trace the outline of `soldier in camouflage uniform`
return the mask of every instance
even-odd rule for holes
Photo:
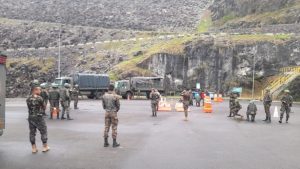
[[[78,109],[78,105],[79,95],[79,85],[78,87],[77,83],[72,91],[72,94],[74,102],[74,109]]]
[[[32,85],[31,88],[31,94],[27,99],[26,101],[28,109],[28,118],[30,133],[29,135],[31,144],[32,144],[32,153],[37,153],[38,151],[36,145],[35,138],[37,130],[38,129],[39,130],[41,135],[41,139],[43,143],[43,152],[46,152],[50,150],[47,143],[48,138],[47,137],[47,128],[46,123],[43,117],[43,110],[45,107],[44,101],[42,97],[40,96],[41,92],[41,88],[37,86]]]
[[[104,140],[104,147],[108,147],[109,145],[108,140],[108,136],[110,128],[111,126],[112,130],[113,146],[114,147],[118,147],[121,145],[116,141],[117,137],[117,134],[118,118],[117,114],[120,109],[120,105],[119,98],[115,93],[113,84],[109,86],[109,91],[103,96],[102,105],[103,105],[103,109],[106,111],[105,116],[105,121]]]
[[[286,122],[287,124],[290,116],[291,115],[289,115],[291,111],[291,109],[293,102],[293,98],[290,94],[290,91],[288,90],[283,91],[285,92],[284,96],[281,99],[281,107],[280,112],[281,110],[280,119],[279,123],[282,123],[282,118],[283,120],[284,113],[286,113]]]
[[[242,108],[241,104],[240,104],[238,99],[237,96],[236,96],[232,104],[232,107],[233,117],[238,116],[240,116],[242,118],[244,117],[238,113]]]
[[[185,121],[189,120],[188,119],[188,111],[190,103],[190,98],[191,96],[189,91],[185,90],[181,93],[182,99],[183,107],[185,115]]]
[[[61,120],[62,120],[66,119],[64,116],[66,112],[67,115],[67,121],[68,120],[72,120],[74,119],[70,118],[70,104],[71,100],[70,91],[70,84],[66,83],[65,82],[63,90],[62,88],[60,94],[61,105],[62,107],[62,113]]]
[[[150,97],[151,101],[152,115],[153,117],[157,117],[157,114],[158,104],[160,100],[160,95],[154,88],[151,90]]]
[[[254,104],[254,100],[250,101],[250,102],[247,108],[247,121],[250,121],[250,115],[251,117],[251,121],[254,122],[255,120],[256,113],[257,111],[257,107],[255,103]]]
[[[270,93],[270,91],[271,90],[267,89],[263,99],[264,108],[266,115],[266,119],[264,120],[262,120],[270,123],[271,121],[271,116],[270,109],[272,102],[272,97]]]
[[[53,119],[53,113],[55,107],[57,111],[57,119],[59,119],[59,106],[60,94],[58,89],[58,85],[56,84],[52,84],[52,88],[49,92],[49,96],[50,108],[50,119]]]
[[[232,92],[231,94],[230,92],[230,99],[229,103],[230,113],[228,117],[233,117],[234,112],[233,111],[235,100],[237,96],[237,94]]]
[[[43,110],[44,117],[45,115],[46,117],[46,111],[45,113],[48,102],[49,97],[48,92],[46,88],[46,84],[41,84],[40,87],[42,88],[41,95],[41,96],[43,99],[45,106]]]

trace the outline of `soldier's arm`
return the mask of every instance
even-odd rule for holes
[[[120,109],[120,102],[118,97],[116,97],[116,102],[115,102],[117,109],[117,113]]]
[[[102,102],[103,109],[106,109],[105,101],[105,97],[104,99],[103,97]]]
[[[40,105],[42,109],[46,109],[46,105],[42,97],[39,97],[38,99],[39,105]]]

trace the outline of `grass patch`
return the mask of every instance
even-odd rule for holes
[[[284,8],[274,11],[257,14],[252,14],[242,17],[236,17],[232,14],[225,16],[221,19],[218,20],[214,22],[214,26],[232,25],[239,25],[240,22],[253,23],[261,23],[264,25],[281,24],[290,23],[290,18],[294,18],[294,15],[298,13],[294,11],[300,11],[300,2],[296,2],[295,4],[287,6]]]
[[[211,12],[208,11],[204,13],[198,26],[197,27],[197,32],[200,33],[208,32],[209,28],[213,25],[212,24]]]
[[[214,26],[221,26],[228,22],[237,18],[233,13],[226,15],[222,17],[222,18],[218,20],[213,23]]]
[[[237,43],[250,42],[256,43],[258,42],[267,41],[275,43],[279,43],[283,42],[287,40],[289,40],[293,37],[289,34],[269,34],[271,35],[263,34],[246,34],[244,35],[231,35],[230,38],[233,42]]]
[[[111,72],[110,73],[112,77],[112,78],[116,79],[120,78],[121,74],[128,72],[133,72],[134,74],[138,74],[143,76],[147,76],[151,75],[151,71],[146,69],[141,68],[137,66],[140,63],[151,57],[155,54],[160,53],[169,53],[174,55],[177,54],[182,54],[184,51],[185,46],[184,44],[194,39],[193,35],[189,37],[187,37],[175,38],[171,40],[163,41],[160,42],[152,45],[146,49],[142,55],[135,57],[131,56],[131,59],[122,62],[115,66]],[[137,44],[131,51],[139,49],[139,47]]]
[[[7,68],[10,69],[18,67],[21,65],[30,65],[31,67],[35,67],[39,68],[41,72],[46,73],[51,69],[54,68],[54,67],[56,63],[56,59],[54,58],[48,57],[50,58],[39,58],[32,57],[28,58],[20,58],[14,59],[16,58],[10,59],[8,59],[7,64]],[[11,66],[14,65],[13,67]]]

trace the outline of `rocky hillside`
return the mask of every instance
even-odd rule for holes
[[[245,28],[254,27],[264,27],[267,25],[290,24],[298,24],[300,21],[300,0],[215,0],[214,4],[209,8],[212,12],[212,18],[217,26],[229,29]]]
[[[134,66],[130,66],[133,72],[138,73],[133,70],[139,70],[141,76],[146,72],[158,76],[163,76],[167,75],[169,84],[175,90],[183,86],[188,87],[195,87],[196,82],[200,82],[202,87],[212,90],[219,90],[226,92],[231,88],[235,86],[242,86],[245,90],[245,95],[249,94],[247,90],[251,88],[252,82],[253,58],[255,62],[257,96],[267,84],[269,78],[278,73],[279,68],[294,65],[300,65],[300,53],[298,49],[300,44],[300,38],[283,35],[268,35],[260,34],[258,35],[232,35],[206,36],[195,37],[191,39],[181,40],[173,40],[168,43],[173,45],[163,47],[158,51],[153,54],[151,50],[147,52],[139,58],[135,65],[138,68],[132,69]],[[130,75],[127,70],[121,62],[121,66],[115,66],[115,70],[119,76]]]
[[[144,30],[186,30],[197,25],[201,12],[211,0],[171,0],[173,1],[165,0],[134,0],[136,1],[128,0],[66,0],[62,1],[50,0],[0,0],[0,17],[14,19],[58,23],[108,28]]]
[[[115,29],[109,29],[94,27],[74,26],[70,25],[51,23],[32,21],[28,21],[16,20],[12,19],[0,18],[0,44],[2,48],[7,49],[28,48],[51,47],[58,47],[58,41],[59,33],[61,33],[61,45],[76,45],[82,43],[95,42],[108,40],[121,39],[129,39],[134,37],[154,35],[158,34],[154,32],[136,31],[130,31]]]

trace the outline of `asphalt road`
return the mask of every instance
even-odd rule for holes
[[[262,105],[258,104],[259,110],[256,123],[251,123],[238,119],[227,118],[228,108],[228,102],[213,104],[214,113],[205,115],[200,108],[192,107],[190,114],[190,118],[188,122],[183,121],[183,112],[159,112],[157,118],[150,117],[150,101],[122,101],[119,116],[119,135],[118,140],[121,144],[121,148],[103,148],[103,141],[104,113],[100,101],[92,100],[84,100],[79,102],[79,110],[72,110],[73,121],[47,120],[48,128],[50,152],[32,154],[28,135],[29,131],[26,119],[27,115],[27,110],[24,99],[7,100],[7,128],[4,134],[0,139],[0,169],[142,169],[261,169],[300,169],[300,163],[300,105],[295,105],[289,124],[278,124],[278,118],[273,118],[271,125],[263,122],[264,115]],[[40,151],[42,146],[39,133],[36,138]],[[243,108],[241,112],[245,113],[247,102],[242,102]],[[272,113],[275,107],[276,103],[272,107]]]

